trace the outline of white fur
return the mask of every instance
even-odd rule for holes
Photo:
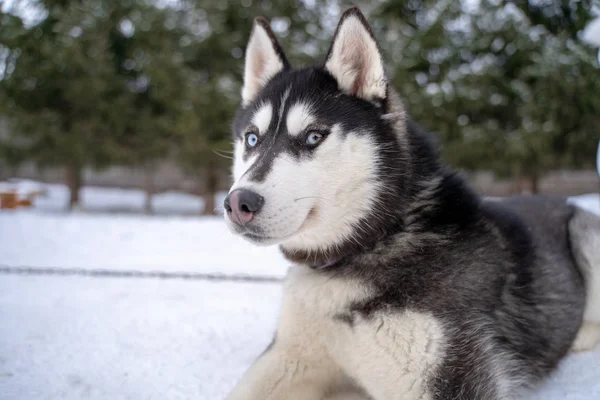
[[[271,103],[267,102],[259,107],[254,114],[252,118],[252,122],[256,127],[261,135],[264,135],[267,131],[270,124],[272,120],[273,114],[273,108]]]
[[[589,274],[589,277],[587,281],[587,288],[586,292],[587,294],[586,307],[584,315],[584,320],[592,322],[600,323],[600,264],[594,266],[596,270]],[[600,241],[596,245],[599,250],[600,248]]]
[[[431,394],[428,390],[428,380],[441,362],[445,344],[443,331],[440,322],[430,314],[408,311],[398,314],[391,314],[383,312],[371,320],[357,322],[354,329],[348,327],[342,336],[336,357],[343,366],[375,400],[400,399],[431,399]]]
[[[375,98],[385,98],[386,90],[386,80],[382,58],[375,41],[357,16],[351,15],[342,22],[335,38],[330,56],[326,63],[325,67],[336,79],[341,89],[350,94],[354,94],[368,100]]]
[[[297,136],[305,130],[309,125],[315,121],[315,117],[311,113],[311,109],[309,105],[305,103],[296,103],[290,107],[287,115],[286,122],[288,134],[292,136]]]
[[[244,82],[241,94],[242,96],[242,103],[245,107],[251,102],[270,79],[284,68],[284,64],[277,53],[265,29],[259,24],[255,24],[252,31],[248,44],[245,57]]]
[[[249,174],[243,175],[254,161],[243,162],[243,143],[237,142],[236,147],[234,165],[234,174],[235,182],[230,190],[243,187],[259,193],[266,201],[260,213],[256,215],[252,223],[271,239],[262,243],[267,244],[280,243],[289,250],[313,250],[333,248],[352,234],[356,223],[374,207],[379,184],[376,178],[377,148],[368,135],[342,134],[340,126],[336,125],[322,144],[318,147],[310,160],[296,160],[285,152],[275,160],[271,170],[263,182],[254,182],[249,180]],[[354,171],[351,175],[347,171]]]
[[[227,399],[232,400],[273,400],[278,399],[317,400],[334,395],[341,391],[352,391],[349,381],[355,380],[373,400],[401,399],[405,400],[430,399],[431,395],[427,388],[427,381],[442,360],[445,348],[444,334],[441,323],[432,314],[408,311],[392,316],[382,313],[365,320],[356,315],[354,327],[335,319],[335,316],[347,310],[350,304],[367,299],[371,291],[367,286],[352,280],[332,280],[307,267],[295,267],[290,270],[286,283],[275,343],[251,368]],[[362,398],[357,389],[351,398]]]
[[[583,318],[587,322],[592,322],[600,324],[600,217],[597,215],[579,208],[569,225],[571,244],[577,262],[584,276],[586,288],[586,306]]]
[[[586,303],[583,318],[583,323],[572,347],[572,351],[582,351],[591,349],[600,344],[600,216],[579,208],[569,223],[569,234],[571,242],[571,247],[577,263],[583,274],[586,288]]]
[[[600,323],[584,322],[578,333],[578,334],[572,346],[572,351],[576,352],[580,352],[590,350],[596,347],[600,342]]]
[[[245,149],[244,142],[238,141],[234,147],[233,179],[236,181],[240,180],[242,177],[254,163],[258,157],[255,156],[250,158],[244,161],[243,157]],[[233,186],[232,188],[230,191],[233,191]]]
[[[584,317],[584,321],[594,322],[600,325],[600,231],[595,232],[589,232],[585,244],[587,248],[590,261],[589,269],[585,272],[586,282],[586,294],[587,292],[586,307]]]
[[[335,126],[330,134],[318,148],[312,160],[305,163],[305,170],[310,172],[310,176],[301,172],[290,184],[293,185],[300,181],[308,180],[305,185],[308,191],[299,196],[318,196],[311,203],[310,199],[299,200],[315,209],[315,215],[305,223],[302,229],[282,244],[289,250],[319,250],[334,248],[353,234],[356,224],[374,208],[380,184],[377,179],[378,150],[372,138],[367,135],[357,135],[350,133],[343,138],[339,126]]]

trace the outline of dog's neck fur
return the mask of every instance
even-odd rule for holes
[[[386,117],[389,121],[390,130],[395,134],[401,148],[409,150],[400,157],[387,157],[387,170],[397,171],[384,177],[384,187],[377,202],[377,209],[356,224],[353,236],[334,248],[316,251],[290,250],[280,246],[283,255],[293,263],[307,265],[316,269],[330,269],[354,257],[368,252],[385,239],[405,232],[413,233],[412,237],[418,240],[419,233],[430,234],[432,227],[440,224],[457,228],[472,221],[480,199],[468,186],[465,181],[441,163],[437,150],[425,132],[406,117],[402,104],[395,93],[391,92],[383,105],[387,112]]]

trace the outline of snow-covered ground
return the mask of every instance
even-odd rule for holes
[[[33,400],[184,399],[221,400],[245,370],[271,340],[281,293],[279,283],[247,283],[218,281],[0,274],[0,400]],[[85,209],[94,209],[94,213],[63,213],[66,192],[60,185],[48,186],[49,197],[37,202],[35,209],[0,212],[0,267],[69,268],[207,273],[283,277],[288,266],[275,247],[255,247],[230,234],[220,218],[133,215],[121,213],[98,213],[102,211],[125,210],[137,195],[115,189],[90,188],[84,191],[83,204]],[[600,354],[599,350],[569,356],[550,380],[530,400],[600,399]],[[572,199],[579,204],[600,214],[600,197],[592,194]],[[180,213],[188,207],[184,195],[172,193],[171,212]]]
[[[286,266],[276,247],[264,248],[257,247],[230,233],[220,217],[179,216],[203,200],[191,195],[177,192],[154,196],[154,204],[160,213],[173,213],[169,215],[146,216],[136,212],[130,213],[124,210],[139,210],[143,208],[144,194],[138,190],[92,187],[82,189],[82,208],[93,212],[64,213],[68,198],[68,190],[62,185],[41,185],[26,181],[19,186],[24,190],[46,190],[46,195],[36,199],[34,209],[0,210],[0,265],[9,266],[77,268],[91,269],[95,268],[152,271],[183,271],[199,273],[236,274],[256,274],[281,277],[285,274]]]
[[[280,284],[270,284],[106,278],[0,275],[0,400],[218,400],[223,398],[247,367],[271,340],[276,316],[276,306],[280,297]]]
[[[0,212],[0,265],[36,267],[100,268],[153,271],[157,270],[231,274],[238,273],[283,276],[286,270],[283,258],[275,247],[263,248],[254,246],[240,238],[230,234],[223,221],[217,217],[206,218],[178,217],[147,217],[139,215],[63,214],[22,211]]]
[[[275,324],[277,307],[281,294],[279,284],[266,284],[187,281],[66,277],[0,276],[0,400],[177,400],[181,399],[222,400],[245,370],[270,342]],[[600,350],[568,356],[555,377],[529,400],[595,400],[600,398]]]

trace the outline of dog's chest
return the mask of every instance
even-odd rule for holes
[[[316,362],[321,357],[328,357],[365,388],[376,399],[430,399],[427,382],[442,360],[445,346],[444,333],[440,321],[428,313],[411,310],[398,310],[382,309],[367,316],[353,315],[351,320],[347,318],[352,305],[370,299],[375,293],[368,285],[357,281],[331,278],[305,268],[293,268],[290,272],[286,285],[277,334],[278,339],[294,343],[303,356]],[[384,387],[395,387],[395,393],[382,393]]]

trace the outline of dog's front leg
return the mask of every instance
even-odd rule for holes
[[[326,354],[315,349],[305,348],[295,345],[285,344],[275,341],[253,364],[227,398],[227,400],[320,400],[325,398],[335,389],[341,378],[341,373],[334,365]]]

